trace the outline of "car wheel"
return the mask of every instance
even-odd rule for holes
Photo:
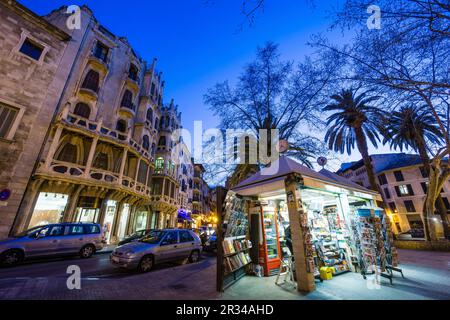
[[[195,251],[192,251],[189,257],[189,262],[191,263],[195,263],[199,261],[200,259],[200,252],[197,250],[193,250]]]
[[[138,270],[141,272],[145,273],[151,271],[153,267],[154,263],[154,259],[153,256],[147,255],[149,256],[144,256],[141,260],[138,266]]]
[[[7,266],[13,266],[18,264],[22,262],[24,258],[23,252],[19,250],[9,250],[5,252],[0,256],[0,265]]]
[[[90,258],[95,252],[95,247],[92,245],[85,245],[80,251],[80,257],[84,259]]]

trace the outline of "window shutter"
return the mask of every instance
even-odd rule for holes
[[[414,195],[414,191],[413,190],[412,185],[407,184],[409,185],[407,185],[409,195],[413,196]]]
[[[18,113],[18,109],[14,108],[4,105],[0,104],[0,138],[6,138],[11,128],[12,127]]]
[[[422,182],[421,185],[422,188],[425,195],[427,192],[427,188],[428,190],[426,182]]]

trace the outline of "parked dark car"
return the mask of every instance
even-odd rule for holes
[[[419,228],[413,228],[408,231],[397,234],[395,237],[398,240],[408,240],[419,239],[423,239],[425,238],[425,234],[423,229]]]
[[[212,234],[206,242],[204,246],[204,250],[208,252],[212,252],[216,250],[217,250],[217,236],[215,232],[214,234]]]
[[[143,229],[145,230],[140,230],[128,236],[121,240],[118,244],[119,246],[135,241],[140,239],[149,234],[154,229]]]

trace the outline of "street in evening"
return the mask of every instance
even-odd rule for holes
[[[52,305],[91,305],[99,312],[122,310],[152,313],[155,309],[167,316],[239,318],[244,315],[281,320],[315,314],[310,318],[362,318],[372,313],[381,319],[395,316],[384,305],[391,304],[406,318],[405,310],[436,310],[418,304],[442,304],[450,299],[450,4],[449,0],[291,0],[173,0],[169,1],[29,0],[0,0],[0,318],[8,317],[4,310],[37,312],[25,304],[49,304],[41,313],[59,315]],[[353,306],[367,302],[373,306],[357,313]],[[95,308],[102,304],[113,304],[112,308]]]

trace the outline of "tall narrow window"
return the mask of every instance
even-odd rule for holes
[[[384,185],[387,184],[387,179],[385,174],[384,173],[378,176],[378,177],[380,185]]]
[[[143,141],[142,145],[145,150],[150,151],[150,143],[149,138],[146,134],[145,136],[144,134]]]
[[[108,54],[109,50],[108,47],[107,47],[100,42],[97,42],[97,43],[94,49],[94,56],[99,59],[105,62],[107,61]]]
[[[90,70],[87,74],[83,82],[82,87],[83,88],[89,89],[95,92],[98,92],[100,76],[99,77],[99,73],[93,70]]]
[[[120,121],[119,119],[116,125],[116,130],[120,132],[125,133],[127,129],[127,125],[126,121],[121,119]]]
[[[390,199],[391,198],[391,194],[390,193],[389,188],[385,187],[387,188],[384,188],[384,192],[386,197],[386,199]]]
[[[121,105],[123,107],[125,107],[129,109],[134,110],[133,100],[133,96],[131,91],[127,90],[125,90],[122,100]]]
[[[43,52],[43,48],[39,45],[27,38],[23,43],[19,51],[24,54],[33,59],[39,61]]]
[[[161,137],[160,137],[159,141],[158,146],[166,146],[166,138],[167,137],[163,136]]]
[[[406,207],[407,212],[412,213],[412,212],[416,212],[416,211],[413,201],[409,200],[405,200],[407,201],[404,201],[405,209]]]
[[[399,182],[404,181],[404,177],[401,171],[394,171],[394,175],[397,182]]]
[[[129,74],[129,78],[135,81],[138,81],[138,68],[133,64],[130,65]]]
[[[160,157],[156,159],[155,164],[155,169],[156,173],[160,174],[161,173],[163,172],[164,168],[164,159],[161,157]]]
[[[146,119],[151,125],[153,122],[153,111],[150,107],[147,111],[146,115]]]
[[[420,166],[422,167],[419,167],[420,172],[422,177],[425,178],[429,177],[428,176],[428,173],[424,166]]]
[[[0,138],[7,138],[16,118],[19,111],[19,109],[15,108],[2,104],[0,104]]]
[[[75,106],[74,113],[74,114],[82,117],[88,119],[90,115],[90,108],[87,104],[83,103],[79,103]]]

